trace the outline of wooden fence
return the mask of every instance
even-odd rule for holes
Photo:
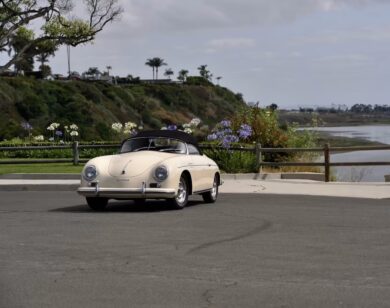
[[[390,161],[364,162],[331,162],[331,153],[336,152],[372,151],[381,150],[390,150],[390,146],[365,146],[343,147],[331,147],[326,143],[323,147],[307,148],[263,148],[260,144],[256,144],[256,146],[248,148],[234,147],[230,148],[229,151],[251,152],[255,154],[258,169],[265,166],[281,167],[284,166],[316,166],[324,168],[325,176],[325,181],[329,183],[330,177],[330,167],[341,166],[381,166],[390,165]],[[72,149],[72,158],[68,159],[8,159],[0,160],[0,164],[19,164],[42,163],[61,163],[68,162],[76,165],[80,163],[84,163],[89,159],[80,159],[80,150],[95,148],[101,149],[106,148],[119,148],[120,144],[81,145],[77,141],[70,145],[48,146],[36,146],[0,147],[0,151],[42,150],[68,149]],[[301,152],[317,152],[322,153],[323,158],[323,162],[271,162],[263,161],[263,153],[298,153]],[[227,150],[221,147],[200,146],[201,149],[218,150]]]

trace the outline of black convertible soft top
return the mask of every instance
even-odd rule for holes
[[[175,139],[180,140],[186,143],[194,145],[199,151],[201,154],[201,151],[195,138],[192,136],[184,132],[175,130],[151,130],[149,131],[142,131],[137,134],[132,138],[149,137],[162,137]]]

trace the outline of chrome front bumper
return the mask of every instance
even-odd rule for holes
[[[116,199],[117,198],[121,199],[144,198],[151,198],[149,199],[158,198],[174,198],[177,192],[175,189],[157,188],[147,188],[144,186],[140,188],[108,188],[100,187],[97,185],[93,187],[79,187],[77,191],[80,195],[87,197],[103,197]]]

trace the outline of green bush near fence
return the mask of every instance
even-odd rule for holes
[[[40,143],[6,143],[2,142],[4,143],[0,143],[0,147],[13,147],[17,146],[20,147],[20,150],[4,150],[0,151],[0,159],[52,159],[69,158],[73,158],[73,153],[72,148],[54,149],[24,149],[24,147],[43,146],[61,146],[61,144],[55,144],[46,142]],[[110,155],[118,153],[119,147],[120,146],[116,146],[112,148],[79,148],[79,158],[83,159],[106,155]],[[84,143],[82,145],[102,145],[105,143]],[[65,146],[71,147],[71,144],[66,144]]]
[[[239,173],[258,172],[257,167],[256,156],[254,152],[249,152],[235,151],[223,149],[208,149],[203,151],[205,155],[206,155],[215,161],[218,165],[221,170],[227,173]]]

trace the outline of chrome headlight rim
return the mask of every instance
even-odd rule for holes
[[[90,182],[94,181],[97,177],[98,176],[98,172],[96,166],[94,165],[87,165],[84,169],[83,173],[83,177],[86,181]],[[88,177],[87,175],[87,171],[89,168],[93,168],[94,172],[94,176],[92,177]]]
[[[159,165],[154,169],[153,176],[156,181],[161,182],[165,181],[169,176],[168,168],[164,165]],[[161,172],[166,174],[162,177],[159,177],[157,174]]]

